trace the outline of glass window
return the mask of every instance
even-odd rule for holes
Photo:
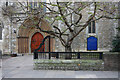
[[[2,40],[2,23],[0,23],[0,40]]]
[[[8,6],[8,2],[6,2],[6,6]]]
[[[30,2],[26,5],[29,5],[30,8],[29,8],[32,12],[32,9],[36,9],[40,8],[40,10],[44,10],[42,11],[46,12],[46,8],[41,6],[40,2]]]
[[[30,6],[31,10],[37,8],[38,7],[38,3],[36,2],[29,2],[29,8]]]
[[[37,2],[34,2],[34,8],[37,8]]]
[[[95,21],[94,21],[90,23],[89,22],[88,29],[88,33],[96,33],[96,28]]]
[[[95,33],[95,21],[91,22],[93,23],[92,26],[92,33]]]
[[[89,31],[87,32],[91,33],[91,23],[89,23],[88,28]]]
[[[30,8],[33,8],[33,2],[30,2]]]

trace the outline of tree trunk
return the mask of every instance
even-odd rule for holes
[[[71,48],[71,44],[70,46],[66,45],[68,46],[65,46],[65,52],[72,52]],[[66,53],[65,58],[66,59],[72,59],[72,54],[68,53]]]
[[[71,51],[71,46],[65,46],[65,52],[71,52],[72,50]]]

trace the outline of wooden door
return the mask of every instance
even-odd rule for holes
[[[35,52],[33,51],[38,48],[42,42],[44,38],[42,34],[38,32],[34,34],[31,39],[31,52]],[[42,52],[43,52],[45,48],[44,44],[40,49],[40,50],[37,51]]]
[[[18,37],[18,53],[29,53],[29,38],[27,37]]]

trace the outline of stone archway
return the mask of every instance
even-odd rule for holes
[[[37,29],[33,27],[23,27],[23,25],[21,25],[19,29],[17,41],[17,47],[18,53],[31,53],[31,39],[34,34],[38,32],[42,34],[43,36],[44,37],[48,35],[48,34],[41,32]],[[40,25],[41,29],[46,30],[51,30],[51,28],[48,23],[49,22],[44,21],[46,20],[41,20],[41,27]],[[32,23],[31,20],[28,19],[24,21],[24,24],[28,24],[26,25],[31,26],[33,25],[29,23]],[[55,43],[54,39],[51,39],[51,51],[54,51],[54,43]],[[46,41],[45,47],[45,51],[48,51],[49,47],[48,49],[48,46]],[[37,19],[36,17],[34,21],[38,20]]]

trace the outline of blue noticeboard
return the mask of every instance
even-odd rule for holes
[[[97,50],[97,38],[96,38],[92,36],[88,38],[87,39],[87,50]]]

